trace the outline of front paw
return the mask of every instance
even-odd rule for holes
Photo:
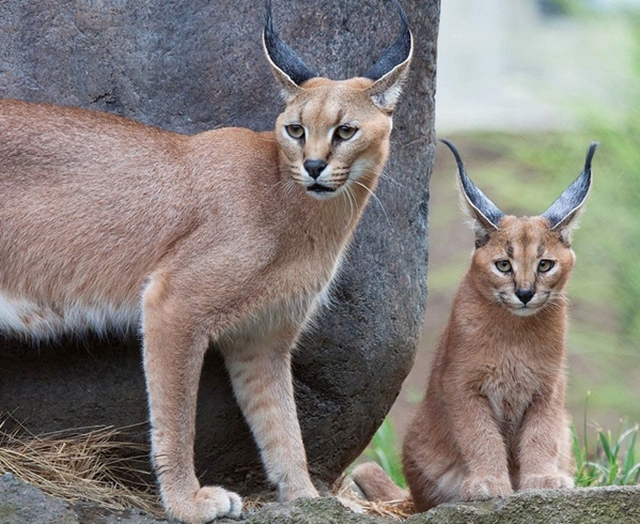
[[[528,489],[566,489],[574,487],[574,481],[572,477],[560,474],[553,474],[551,475],[527,475],[522,479],[520,487],[521,490]]]
[[[173,503],[166,501],[167,512],[181,522],[188,524],[204,524],[215,520],[221,517],[239,518],[242,510],[242,499],[235,493],[216,486],[207,486],[199,489],[194,495],[173,501]]]
[[[513,493],[510,481],[507,476],[503,477],[483,476],[485,477],[470,477],[464,480],[460,488],[460,493],[461,499],[465,501],[484,500],[497,497],[506,497]]]

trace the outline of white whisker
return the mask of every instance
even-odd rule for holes
[[[386,211],[382,203],[376,195],[365,185],[356,180],[353,180],[353,184],[354,183],[365,189],[378,204],[382,210],[384,214],[388,224],[390,224],[390,220]]]

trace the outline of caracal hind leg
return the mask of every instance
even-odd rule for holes
[[[150,410],[152,457],[165,509],[171,516],[190,524],[202,524],[224,516],[238,517],[242,509],[242,502],[239,496],[220,487],[201,487],[195,475],[194,456],[195,418],[199,380],[205,352],[208,345],[208,337],[193,324],[194,313],[186,303],[169,294],[163,278],[154,278],[147,287],[143,296],[144,364]]]
[[[310,479],[307,466],[306,454],[302,440],[293,393],[290,346],[295,338],[295,333],[283,329],[280,334],[270,337],[270,341],[258,343],[250,341],[242,347],[226,347],[223,352],[236,398],[247,421],[260,451],[263,463],[269,481],[278,487],[280,500],[287,501],[302,497],[315,497],[319,494]]]

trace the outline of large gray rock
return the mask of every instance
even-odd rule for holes
[[[223,126],[244,126],[259,130],[270,129],[283,104],[260,47],[264,4],[250,0],[152,0],[144,3],[118,0],[6,0],[0,3],[0,97],[59,103],[109,111],[175,131],[190,133]],[[403,0],[416,41],[412,72],[394,123],[392,155],[381,184],[350,249],[334,293],[335,306],[320,313],[316,326],[301,343],[294,364],[300,418],[313,476],[328,484],[361,452],[391,406],[410,367],[421,326],[426,296],[428,185],[434,156],[434,120],[435,63],[439,0]],[[0,409],[9,410],[34,433],[97,424],[122,426],[146,420],[146,401],[136,333],[123,341],[87,339],[34,347],[12,341],[0,342]],[[274,0],[275,25],[306,62],[328,77],[345,78],[364,72],[395,37],[399,26],[392,3],[384,0],[336,1],[311,0],[303,4],[289,0]],[[252,438],[234,401],[220,357],[213,351],[209,352],[201,382],[196,450],[197,466],[204,482],[220,482],[245,492],[257,489],[264,479]]]
[[[533,491],[518,493],[508,498],[472,503],[441,505],[427,512],[414,515],[406,520],[407,524],[635,524],[640,523],[640,487],[616,487],[564,490],[560,491]],[[9,475],[0,476],[0,524],[167,524],[167,520],[154,518],[136,510],[114,511],[84,503],[72,506],[57,499],[45,495],[38,489],[22,482]],[[291,503],[269,503],[258,509],[245,512],[241,521],[245,524],[389,524],[398,523],[396,519],[356,514],[346,509],[335,498],[321,498],[295,501]],[[219,519],[217,524],[237,524],[237,520]]]
[[[39,489],[14,478],[11,474],[0,475],[0,524],[24,524],[28,523],[49,524],[78,524],[77,516],[67,503],[53,497],[47,496]]]

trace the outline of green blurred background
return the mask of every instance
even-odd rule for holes
[[[577,260],[568,292],[571,318],[568,339],[568,406],[581,437],[585,427],[595,433],[597,426],[612,429],[634,426],[640,419],[640,0],[592,0],[443,0],[439,42],[436,129],[439,137],[453,140],[462,154],[469,175],[504,212],[519,215],[540,215],[581,172],[587,147],[592,139],[601,142],[593,163],[594,185],[573,244]],[[429,294],[423,333],[414,368],[389,416],[397,434],[401,437],[417,403],[423,396],[431,354],[449,313],[452,296],[467,267],[474,240],[458,205],[455,164],[449,150],[439,144],[431,186]]]

